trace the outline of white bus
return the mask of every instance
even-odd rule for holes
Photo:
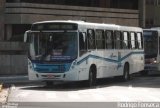
[[[117,76],[122,76],[124,80],[128,80],[130,75],[131,74],[140,71],[144,69],[144,59],[143,38],[143,34],[142,36],[143,31],[141,28],[135,27],[122,26],[110,24],[104,24],[92,23],[80,21],[46,21],[42,22],[38,22],[33,24],[30,31],[25,32],[25,41],[29,41],[30,45],[28,60],[29,61],[28,66],[29,80],[38,80],[45,81],[47,85],[52,82],[61,81],[87,81],[88,86],[92,86],[96,83],[96,79]]]
[[[143,75],[144,74],[148,74],[148,72],[152,71],[152,74],[154,70],[154,72],[158,72],[160,69],[160,51],[159,53],[160,47],[160,38],[159,40],[160,34],[160,29],[156,28],[152,28],[154,29],[145,29],[143,30],[144,40],[144,44],[145,60],[145,66]]]

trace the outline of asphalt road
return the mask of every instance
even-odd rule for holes
[[[116,106],[117,106],[117,102],[160,102],[160,76],[155,75],[157,76],[149,76],[143,77],[139,76],[133,77],[130,81],[126,82],[122,82],[119,80],[114,78],[110,78],[102,80],[99,80],[97,86],[96,86],[92,88],[88,88],[83,85],[85,83],[79,83],[81,84],[76,83],[64,84],[57,85],[54,87],[49,88],[44,86],[43,83],[37,84],[33,84],[17,85],[12,87],[8,98],[8,103],[12,103],[18,105],[19,107],[17,108],[84,108],[88,108],[93,107],[91,108],[96,108],[100,105],[104,104],[105,105],[100,107],[103,108],[103,107],[107,108],[105,104],[106,104],[107,101],[107,106],[110,104]],[[112,104],[108,102],[116,102]],[[103,102],[105,103],[100,103]]]

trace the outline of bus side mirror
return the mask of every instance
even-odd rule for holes
[[[30,30],[29,30],[25,32],[24,35],[24,41],[25,43],[29,42],[29,39],[30,35],[29,37]]]

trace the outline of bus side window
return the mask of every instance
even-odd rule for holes
[[[106,46],[107,49],[113,49],[114,47],[114,43],[113,38],[114,40],[113,35],[113,31],[107,31],[109,30],[105,31],[105,34]]]
[[[102,30],[96,30],[95,33],[96,37],[97,49],[105,49],[104,35],[104,31]]]
[[[123,38],[122,40],[122,35],[120,31],[116,31],[114,32],[115,36],[115,41],[114,39],[115,43],[115,48],[117,49],[121,49],[122,47],[122,42]]]
[[[138,48],[141,49],[142,49],[142,41],[144,41],[140,39],[142,39],[142,34],[141,33],[137,33],[137,38]]]
[[[88,49],[96,49],[95,42],[95,35],[94,30],[89,29],[88,31],[87,29],[87,33],[88,45]]]
[[[141,40],[142,50],[144,47],[144,39],[142,33],[141,34]]]
[[[82,32],[80,32],[79,35],[79,46],[80,52],[80,56],[84,54],[85,52],[86,54],[87,48],[87,42],[86,33]]]
[[[159,56],[160,54],[160,39],[159,34],[157,34],[158,36],[159,44],[157,45],[159,49],[158,48],[159,52]]]
[[[131,49],[135,49],[136,48],[135,41],[135,33],[133,32],[130,33],[131,41]]]
[[[139,49],[138,40],[137,33],[135,33],[135,49]]]
[[[131,35],[129,31],[128,34],[128,49],[131,49],[132,48],[131,41]]]
[[[122,43],[123,49],[129,49],[129,44],[128,39],[129,35],[128,37],[128,32],[123,32],[123,42]]]

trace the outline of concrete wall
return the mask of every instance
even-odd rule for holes
[[[146,25],[145,24],[146,22],[145,21],[146,17],[145,19],[146,13],[146,0],[139,0],[139,26],[143,28],[145,28]]]
[[[153,20],[153,24],[152,24],[147,25],[150,27],[154,27],[155,25],[155,27],[160,26],[160,13],[159,15],[160,11],[160,6],[148,5],[146,7],[146,19],[149,20]]]
[[[27,48],[28,50],[27,44],[18,42],[0,42],[0,47],[1,45],[0,50],[0,75],[12,75],[27,74]]]
[[[159,26],[160,28],[160,13],[159,15],[160,11],[160,5],[156,7],[155,10],[155,14],[156,12],[155,17],[155,26]]]
[[[153,0],[152,2],[150,1],[151,2],[146,2],[146,26],[147,28],[156,27],[160,27],[160,13],[159,15],[160,11],[160,3],[159,5],[160,1],[159,2],[158,4],[157,0]]]
[[[20,75],[27,74],[27,59],[26,55],[0,55],[0,75]]]
[[[4,40],[4,19],[5,5],[5,0],[0,0],[0,41]]]
[[[55,5],[40,4],[24,3],[8,3],[4,4],[6,0],[0,0],[0,40],[3,40],[4,40],[4,23],[6,26],[6,40],[8,40],[12,35],[13,26],[11,25],[18,24],[31,24],[38,21],[51,20],[83,20],[91,22],[105,23],[109,23],[122,25],[133,26],[139,26],[139,11],[137,10],[117,9],[106,8],[86,7],[75,6]],[[0,41],[0,75],[8,75],[27,74],[27,58],[26,54],[27,50],[27,46],[23,43],[17,42],[4,42]]]
[[[5,19],[5,23],[8,24],[31,24],[34,22],[48,20],[83,20],[92,22],[105,23],[111,23],[123,25],[135,26],[139,26],[139,11],[137,10],[117,9],[106,8],[86,7],[75,6],[55,5],[38,4],[26,3],[7,3],[6,6],[5,15],[6,13]],[[12,18],[12,20],[9,19]]]

